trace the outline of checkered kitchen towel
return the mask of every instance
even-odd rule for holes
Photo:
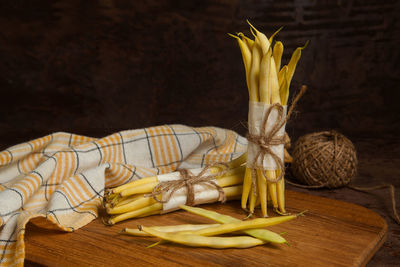
[[[213,162],[226,162],[241,155],[247,149],[247,141],[234,132],[214,127],[193,128],[181,125],[166,125],[150,128],[124,131],[99,139],[60,132],[8,148],[0,153],[0,266],[24,265],[24,235],[26,223],[32,218],[44,217],[64,231],[73,231],[85,225],[98,216],[97,212],[106,187],[112,187],[145,177],[174,171],[178,165],[182,168],[197,168]]]

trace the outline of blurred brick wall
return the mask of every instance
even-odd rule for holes
[[[295,137],[308,132],[334,128],[353,138],[377,137],[381,136],[397,140],[400,133],[400,93],[399,82],[400,38],[399,1],[314,1],[298,0],[276,1],[183,1],[111,1],[35,1],[18,0],[0,3],[0,87],[2,104],[0,108],[0,146],[4,147],[56,131],[65,131],[100,137],[116,131],[169,123],[181,123],[195,126],[212,125],[229,128],[244,134],[247,115],[247,92],[240,52],[235,41],[226,33],[241,31],[249,35],[247,18],[261,30],[269,35],[281,26],[286,26],[277,38],[285,44],[285,59],[286,63],[295,48],[310,40],[297,69],[292,88],[292,93],[302,84],[308,84],[309,90],[298,105],[299,114],[289,125],[288,132]]]

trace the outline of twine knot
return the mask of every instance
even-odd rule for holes
[[[252,163],[252,167],[253,169],[257,167],[265,172],[266,170],[261,166],[256,166],[259,159],[264,159],[266,155],[271,156],[275,163],[281,171],[276,179],[270,180],[267,175],[264,175],[267,180],[271,182],[277,182],[284,177],[284,166],[283,161],[271,148],[271,146],[281,145],[285,144],[285,135],[279,136],[278,134],[279,130],[284,126],[287,120],[284,115],[284,109],[282,105],[275,103],[268,108],[264,118],[261,125],[261,131],[260,135],[257,135],[249,133],[246,136],[249,142],[256,144],[259,148],[258,152],[255,157]],[[277,120],[272,126],[270,131],[266,131],[267,126],[271,113],[275,108],[277,111]]]
[[[222,187],[217,184],[214,179],[225,174],[228,170],[228,165],[225,163],[215,163],[205,167],[201,170],[199,174],[195,175],[190,170],[186,169],[179,169],[178,171],[181,177],[182,178],[178,180],[164,181],[155,186],[151,194],[147,195],[149,197],[153,197],[153,199],[160,203],[167,203],[171,198],[176,191],[182,188],[187,188],[187,196],[186,205],[193,206],[195,201],[195,193],[194,186],[201,184],[208,185],[218,190],[219,196],[218,201],[221,201],[223,204],[226,200],[226,197]],[[205,174],[209,169],[216,166],[220,166],[224,168],[220,171],[213,174]],[[162,195],[163,199],[156,198],[158,195]]]
[[[263,150],[267,151],[271,151],[271,145],[275,145],[272,143],[275,143],[277,139],[273,139],[269,136],[250,136],[250,139],[254,138],[252,141],[256,139],[258,140],[255,143]],[[268,154],[270,154],[269,152]]]
[[[285,135],[279,136],[278,133],[281,128],[287,123],[297,103],[308,88],[304,85],[303,85],[293,101],[285,118],[284,107],[278,103],[273,104],[267,109],[261,125],[261,130],[260,135],[255,135],[248,132],[246,136],[247,140],[255,144],[260,148],[251,165],[251,172],[253,192],[255,196],[257,195],[256,188],[256,168],[261,169],[266,180],[273,183],[279,182],[285,176],[285,167],[283,161],[271,148],[271,146],[282,145],[287,145],[287,139]],[[266,173],[266,169],[261,166],[256,166],[259,159],[264,159],[266,155],[271,156],[280,171],[278,176],[274,179],[270,179]],[[275,108],[277,112],[277,118],[274,124],[269,128],[271,128],[268,132],[266,131],[270,115]]]

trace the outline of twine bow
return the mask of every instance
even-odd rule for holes
[[[276,179],[272,180],[265,174],[266,170],[261,166],[257,166],[257,168],[261,168],[265,177],[267,181],[275,183],[279,181],[284,177],[285,171],[285,167],[282,159],[272,151],[271,146],[285,144],[285,136],[277,136],[277,134],[282,127],[286,124],[292,113],[298,101],[306,91],[307,87],[304,85],[300,88],[300,92],[297,94],[292,103],[285,119],[284,114],[284,109],[282,105],[278,103],[272,104],[267,110],[261,125],[261,131],[260,135],[255,135],[248,132],[246,136],[249,142],[256,144],[259,148],[259,150],[253,161],[251,170],[252,174],[252,180],[253,194],[257,196],[256,183],[256,175],[255,171],[257,163],[260,158],[263,160],[266,155],[270,155],[280,170],[279,175]],[[266,130],[269,118],[273,109],[277,109],[277,118],[276,122],[272,126],[270,131],[266,133]]]
[[[228,169],[228,165],[225,163],[215,163],[205,167],[199,174],[195,175],[188,169],[182,169],[178,170],[182,179],[177,180],[165,181],[161,182],[156,186],[154,188],[151,194],[147,196],[152,197],[159,203],[164,203],[168,202],[176,191],[186,186],[187,192],[187,196],[186,205],[190,206],[194,205],[195,196],[194,185],[199,184],[209,185],[213,187],[218,190],[219,194],[218,202],[220,200],[223,204],[226,200],[226,197],[222,187],[217,184],[214,180],[217,177],[224,175]],[[223,167],[223,170],[213,174],[205,174],[209,169],[217,165]],[[163,194],[163,199],[158,199],[157,196]]]
[[[278,155],[273,151],[272,152],[271,146],[285,144],[285,140],[284,135],[280,136],[277,135],[278,131],[285,125],[286,121],[284,117],[284,109],[282,105],[276,103],[271,105],[267,110],[261,126],[261,131],[260,135],[257,135],[249,133],[246,136],[249,142],[256,144],[259,148],[258,152],[256,155],[252,164],[252,169],[254,170],[260,158],[264,159],[266,155],[270,155],[278,167],[279,170],[282,170],[279,176],[275,180],[271,180],[265,175],[264,175],[267,181],[274,182],[281,180],[284,175],[284,165],[282,161]],[[268,121],[271,113],[273,109],[277,109],[277,119],[269,132],[266,132]],[[262,170],[265,171],[261,166]]]

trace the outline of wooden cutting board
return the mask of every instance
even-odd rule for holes
[[[385,241],[387,230],[387,224],[379,215],[363,207],[354,204],[295,192],[287,191],[287,203],[288,211],[294,213],[307,210],[306,216],[269,228],[279,233],[286,232],[285,237],[291,245],[275,245],[269,244],[247,249],[227,249],[191,248],[169,243],[150,248],[145,247],[155,242],[154,238],[135,237],[118,234],[120,230],[126,227],[135,228],[139,223],[147,226],[195,223],[210,223],[211,221],[183,211],[177,211],[172,213],[127,221],[111,227],[104,226],[102,222],[98,219],[73,233],[66,233],[55,230],[44,229],[35,224],[30,224],[26,232],[26,266],[40,264],[51,266],[106,266],[141,266],[145,265],[164,266],[293,266],[364,266]],[[239,201],[233,201],[223,205],[219,204],[202,205],[202,207],[239,218],[244,218],[245,214],[240,208]]]

